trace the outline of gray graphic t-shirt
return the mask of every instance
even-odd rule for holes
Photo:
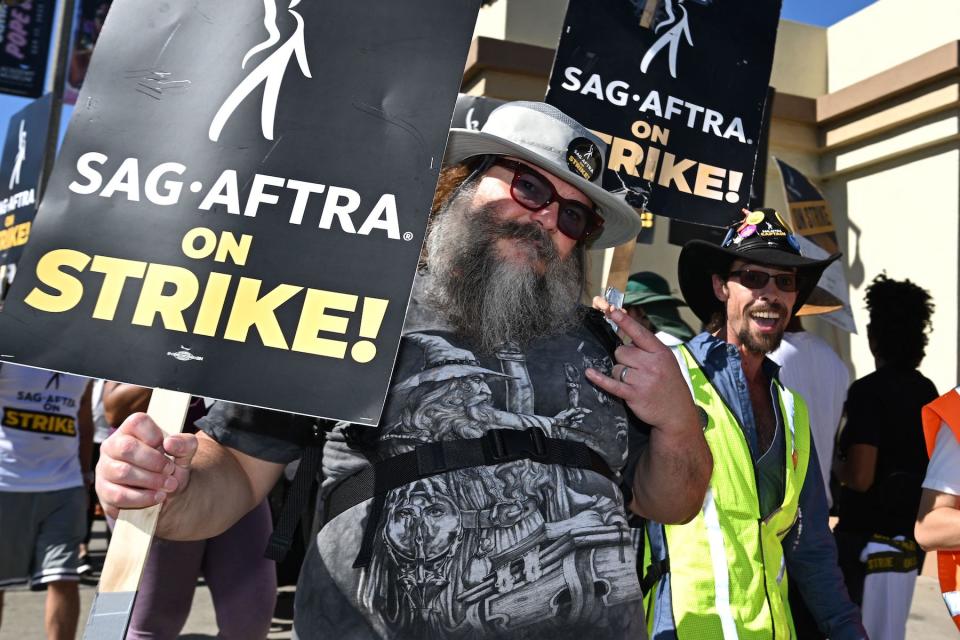
[[[371,506],[369,500],[336,516],[320,530],[304,564],[296,600],[296,631],[299,638],[412,638],[646,638],[637,566],[619,487],[594,471],[522,461],[444,472],[389,492],[375,534],[371,560],[365,569],[353,569]],[[534,343],[522,352],[507,345],[493,356],[478,355],[415,302],[410,311],[373,457],[390,457],[434,441],[479,438],[491,429],[542,429],[549,437],[582,442],[602,456],[614,471],[622,470],[627,458],[628,422],[623,404],[587,382],[583,372],[589,366],[609,373],[613,363],[599,342],[586,327]],[[339,465],[325,462],[324,492],[343,479]],[[342,441],[328,443],[325,458],[345,455]]]

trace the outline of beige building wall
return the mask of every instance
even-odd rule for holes
[[[482,7],[479,14],[474,36],[483,36],[520,43],[552,48],[556,48],[566,11],[567,0],[498,0],[489,5]]]
[[[788,20],[780,20],[778,28],[777,39],[770,84],[781,92],[811,98],[815,98],[827,92],[827,29]]]
[[[828,92],[834,92],[927,52],[941,45],[960,39],[960,0],[879,0],[827,29],[827,38],[829,54],[828,77]]]
[[[957,375],[957,342],[958,310],[957,287],[958,262],[957,245],[960,232],[960,150],[954,145],[933,152],[913,154],[826,182],[826,192],[846,231],[842,236],[851,289],[850,294],[855,318],[861,334],[849,341],[847,355],[858,377],[873,371],[874,363],[866,339],[867,314],[863,300],[866,287],[878,273],[885,271],[890,278],[907,278],[931,291],[936,305],[930,342],[921,370],[943,392],[954,386]]]

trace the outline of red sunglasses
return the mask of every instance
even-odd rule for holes
[[[510,193],[515,202],[527,209],[533,211],[541,210],[554,202],[558,203],[557,227],[563,234],[576,241],[587,240],[602,228],[604,220],[593,208],[581,202],[564,198],[560,196],[548,178],[530,167],[518,161],[499,158],[493,163],[513,171]]]

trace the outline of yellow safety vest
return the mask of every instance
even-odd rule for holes
[[[679,639],[787,640],[795,635],[789,604],[785,562],[781,541],[797,521],[799,497],[808,466],[810,450],[809,418],[804,400],[776,382],[775,386],[781,414],[784,420],[786,483],[783,502],[773,513],[761,519],[755,469],[747,441],[737,420],[686,347],[676,347],[686,366],[686,375],[696,403],[706,411],[709,420],[704,433],[714,457],[713,472],[702,509],[692,521],[684,525],[659,525],[669,558],[671,608]],[[648,623],[653,628],[652,614]]]

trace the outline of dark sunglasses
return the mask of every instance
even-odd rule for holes
[[[798,279],[796,274],[772,274],[761,271],[744,270],[731,271],[727,277],[737,277],[742,285],[750,289],[756,290],[764,288],[773,277],[776,287],[785,292],[794,292],[798,290]]]
[[[533,211],[541,210],[554,202],[558,203],[557,227],[563,234],[576,241],[586,240],[598,232],[604,224],[603,218],[591,207],[581,202],[562,198],[548,178],[521,162],[499,158],[493,163],[513,171],[510,193],[515,202],[527,209]]]

